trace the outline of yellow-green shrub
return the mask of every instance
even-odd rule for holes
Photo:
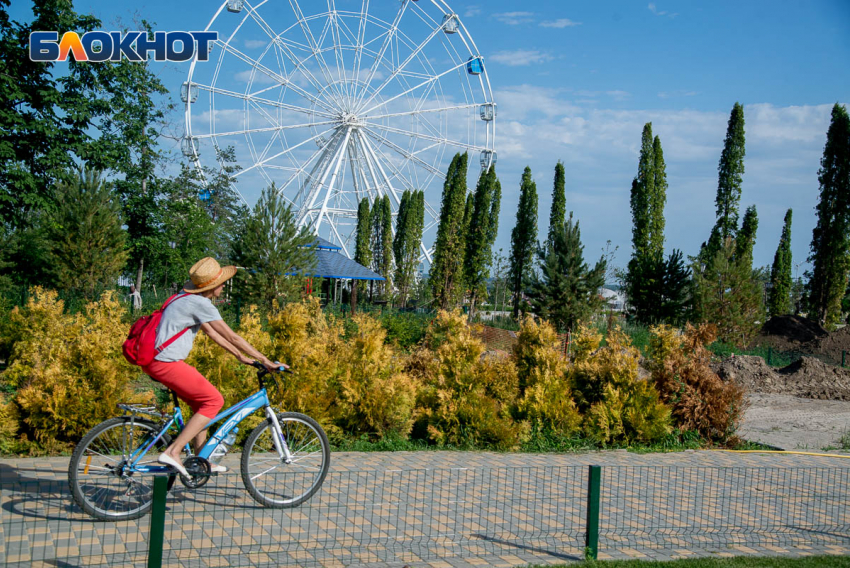
[[[20,430],[24,436],[31,434],[43,450],[54,451],[79,440],[91,427],[119,412],[116,405],[121,402],[138,402],[151,399],[150,393],[134,393],[130,382],[139,371],[127,363],[120,349],[129,329],[120,319],[126,308],[115,299],[113,292],[105,292],[99,301],[87,304],[84,312],[73,315],[64,314],[62,303],[54,292],[36,288],[25,308],[13,310],[11,317],[13,326],[18,330],[19,338],[14,347],[9,367],[0,376],[2,382],[18,387],[12,403],[16,405]]]
[[[638,379],[639,351],[631,345],[628,336],[618,328],[613,328],[609,333],[606,347],[600,347],[602,337],[599,332],[583,325],[574,337],[571,365],[568,372],[578,405],[584,416],[584,430],[586,435],[597,442],[605,444],[612,443],[651,442],[659,439],[671,431],[670,409],[660,401],[659,395],[652,384]]]
[[[563,435],[569,435],[575,432],[581,424],[581,417],[573,400],[570,384],[566,376],[567,365],[560,351],[560,342],[556,331],[552,325],[544,321],[538,322],[528,316],[522,323],[517,342],[513,350],[518,372],[521,397],[518,408],[541,430],[546,430]]]
[[[681,431],[694,430],[709,440],[726,441],[733,436],[742,417],[745,406],[743,389],[733,381],[724,383],[710,367],[710,354],[705,347],[716,339],[716,326],[705,324],[695,327],[688,324],[682,336],[669,326],[662,325],[651,328],[651,336],[649,352],[652,378],[663,399],[672,406],[674,419]]]
[[[409,434],[413,421],[413,411],[418,390],[416,381],[402,369],[403,362],[393,347],[385,344],[386,331],[376,319],[359,313],[352,318],[357,329],[356,333],[349,336],[345,345],[348,352],[344,359],[346,363],[340,386],[340,425],[348,432],[371,432],[383,437],[391,433],[404,438]]]
[[[425,345],[413,358],[411,371],[422,377],[424,384],[418,400],[417,433],[439,444],[468,445],[489,445],[503,450],[518,447],[524,426],[513,421],[509,410],[516,403],[517,383],[516,366],[509,360],[482,359],[485,349],[484,344],[476,338],[466,319],[459,311],[451,312],[441,311],[429,328]]]

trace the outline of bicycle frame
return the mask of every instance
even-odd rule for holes
[[[208,427],[230,416],[207,441],[197,456],[208,459],[216,447],[243,419],[263,407],[267,416],[272,422],[278,435],[273,437],[274,444],[280,458],[290,464],[291,456],[288,445],[283,438],[281,428],[275,413],[271,408],[266,388],[262,388],[257,393],[220,413],[209,422]],[[131,471],[147,473],[167,473],[172,471],[169,466],[138,464],[148,452],[172,426],[177,425],[180,431],[184,426],[182,413],[178,404],[171,418],[159,432],[156,437],[145,446],[136,450],[130,455],[128,460]]]

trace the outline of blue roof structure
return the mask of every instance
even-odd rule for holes
[[[318,249],[315,251],[316,259],[314,274],[307,274],[314,277],[344,279],[363,280],[378,280],[383,281],[385,278],[356,262],[337,252],[329,250]]]
[[[342,250],[342,248],[323,238],[316,235],[316,240],[313,244],[317,249],[322,250],[333,250],[337,251]]]

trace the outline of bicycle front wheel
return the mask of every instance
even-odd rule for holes
[[[148,420],[126,417],[117,417],[100,423],[87,433],[75,449],[70,460],[68,474],[71,493],[77,504],[88,514],[96,519],[113,521],[135,519],[147,513],[152,504],[154,475],[130,471],[128,465],[129,456],[138,448],[143,448],[155,438],[159,431],[159,426]],[[164,435],[138,465],[150,465],[155,463],[156,456],[170,444],[169,435]],[[175,476],[171,474],[168,485],[169,489],[174,484]]]
[[[291,455],[289,462],[278,455],[273,439],[274,427],[270,419],[263,422],[249,435],[242,453],[241,470],[244,485],[252,497],[263,506],[274,508],[286,508],[298,506],[316,493],[325,479],[330,463],[330,448],[326,434],[315,420],[303,414],[291,412],[277,414],[281,429],[281,433],[289,448]]]

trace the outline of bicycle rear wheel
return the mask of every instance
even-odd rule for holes
[[[127,471],[127,459],[135,449],[146,446],[158,433],[161,427],[150,421],[126,416],[109,419],[99,424],[87,433],[75,449],[70,460],[68,474],[71,493],[76,503],[88,514],[97,519],[115,521],[139,518],[148,512],[152,504],[154,474]],[[154,464],[157,456],[170,444],[170,438],[166,433],[138,465]],[[176,475],[170,475],[168,486],[170,490]]]
[[[298,506],[316,493],[325,479],[330,463],[330,448],[326,434],[315,420],[303,414],[291,412],[277,414],[284,438],[292,455],[291,463],[279,457],[273,441],[274,427],[269,419],[255,428],[246,441],[242,454],[241,472],[244,485],[252,497],[263,506],[274,508],[286,508]]]

